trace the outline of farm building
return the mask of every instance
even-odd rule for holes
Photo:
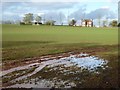
[[[35,20],[33,20],[32,23],[34,25],[41,25],[42,23],[43,22],[38,22]]]
[[[86,27],[93,27],[93,20],[88,19],[84,19],[83,21],[82,19],[81,26]]]

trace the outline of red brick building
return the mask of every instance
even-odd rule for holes
[[[84,27],[93,27],[93,20],[88,19],[84,19],[83,21],[82,19],[81,25]]]

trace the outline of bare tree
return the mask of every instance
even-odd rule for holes
[[[119,26],[116,24],[118,23],[117,20],[114,20],[110,22],[110,26],[115,27]]]
[[[101,25],[101,15],[98,15],[98,22],[100,28]]]
[[[37,23],[41,22],[42,19],[41,16],[36,16],[35,19],[37,22]]]
[[[68,19],[68,25],[70,21],[69,20],[69,10],[68,10],[67,21]]]
[[[69,26],[74,26],[76,24],[76,20],[72,19],[69,23]]]
[[[107,20],[103,20],[103,27],[106,27],[107,25]]]
[[[27,24],[31,24],[33,19],[33,14],[31,13],[25,14],[25,17],[23,19],[24,23]]]
[[[48,20],[48,22],[47,20],[45,24],[47,25],[51,25],[51,26],[55,25],[55,22],[57,21],[52,20]]]
[[[62,24],[62,17],[60,12],[59,14],[59,18],[61,26]]]

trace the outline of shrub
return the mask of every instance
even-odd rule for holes
[[[25,23],[24,22],[20,22],[20,25],[25,25]]]

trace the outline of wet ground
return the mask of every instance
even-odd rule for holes
[[[108,61],[95,56],[94,56],[84,53],[75,54],[69,53],[69,55],[60,55],[56,57],[46,57],[48,56],[41,57],[38,59],[34,61],[33,60],[31,64],[30,61],[29,61],[27,65],[16,67],[6,70],[3,71],[2,74],[3,87],[6,88],[53,88],[51,87],[60,88],[69,88],[79,86],[83,84],[87,76],[88,77],[92,75],[99,75],[101,72],[101,70],[105,70],[110,67],[107,66]]]

